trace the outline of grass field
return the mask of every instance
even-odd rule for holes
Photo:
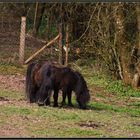
[[[96,74],[92,73],[92,68],[82,67],[81,71],[87,82],[90,90],[91,96],[91,100],[89,104],[87,110],[81,110],[79,109],[74,96],[73,97],[74,108],[63,107],[65,108],[55,108],[51,106],[44,107],[40,107],[35,104],[29,104],[26,100],[24,94],[24,88],[22,91],[18,90],[12,90],[8,88],[6,89],[1,86],[0,95],[0,137],[121,137],[125,138],[132,137],[140,137],[140,90],[135,91],[128,87],[124,87],[120,81],[113,81],[103,75]],[[21,68],[15,67],[12,74],[19,73],[24,75],[25,68],[21,72]],[[59,103],[61,100],[61,93],[59,97]],[[2,67],[5,69],[6,65]]]

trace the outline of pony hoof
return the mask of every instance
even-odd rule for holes
[[[44,106],[44,104],[42,104],[38,103],[38,106]]]
[[[49,106],[51,104],[49,103],[45,103],[46,106]]]
[[[63,102],[61,103],[61,107],[66,106],[66,104],[67,103]]]
[[[74,107],[73,104],[69,103],[71,104],[68,104],[69,107]]]
[[[81,106],[83,107],[80,107],[80,109],[86,110],[88,108],[84,106],[85,107]]]
[[[54,104],[53,107],[58,107],[58,104]]]
[[[29,103],[36,103],[36,100],[30,100]]]

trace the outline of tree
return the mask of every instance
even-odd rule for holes
[[[137,21],[137,25],[138,33],[137,46],[136,44],[137,47],[135,49],[133,55],[134,53],[134,59],[137,59],[135,60],[136,62],[135,67],[135,71],[132,82],[132,87],[134,88],[138,88],[140,85],[140,4],[138,3],[137,3],[136,7]]]
[[[37,1],[35,11],[34,21],[33,30],[33,35],[36,36],[38,32],[39,28],[41,24],[41,22],[44,12],[46,3],[38,3]]]
[[[123,12],[124,4],[122,3],[118,3],[120,4],[115,5],[116,11],[115,15],[116,25],[117,42],[117,45],[120,56],[120,60],[122,69],[123,79],[124,83],[127,85],[131,83],[131,75],[129,70],[130,60],[130,56],[129,47],[127,42],[125,38],[125,32],[124,17]]]

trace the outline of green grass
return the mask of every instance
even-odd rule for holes
[[[107,76],[104,74],[99,73],[95,73],[93,72],[93,68],[90,68],[86,66],[85,68],[83,67],[81,72],[82,72],[85,77],[86,80],[89,86],[92,87],[94,85],[98,86],[99,87],[103,87],[106,91],[121,97],[140,97],[140,89],[135,90],[133,89],[129,86],[124,86],[124,85],[121,80],[113,80],[108,76]]]
[[[93,103],[92,103],[89,105],[89,109],[90,108],[98,110],[108,110],[116,112],[124,113],[128,113],[126,114],[136,117],[140,117],[140,110],[135,108],[126,107],[122,107],[111,105],[106,104],[102,103],[95,102]]]
[[[103,74],[98,73],[94,73],[93,70],[93,68],[90,68],[86,66],[87,67],[82,67],[82,70],[81,71],[87,82],[90,86],[95,85],[99,86],[100,87],[104,87],[104,88],[109,84],[110,80],[110,78]]]
[[[3,97],[9,100],[16,100],[25,99],[25,98],[24,94],[16,91],[8,90],[0,88],[0,97]]]
[[[6,75],[9,74],[7,75],[20,74],[25,74],[26,72],[26,68],[23,66],[18,65],[20,64],[0,64],[0,72],[2,75]]]
[[[28,136],[31,137],[121,137],[131,137],[131,134],[135,136],[135,135],[139,135],[139,128],[132,124],[139,122],[140,112],[138,109],[123,107],[115,106],[107,104],[91,101],[88,106],[90,108],[87,110],[82,110],[78,109],[74,98],[73,100],[75,108],[64,108],[44,107],[40,107],[35,104],[27,104],[25,100],[23,103],[20,99],[24,99],[24,95],[18,92],[11,91],[7,90],[1,90],[0,97],[3,97],[15,102],[13,103],[9,103],[0,105],[0,128],[4,130],[4,126],[8,126],[12,128],[22,128],[20,130],[24,137]],[[86,124],[87,126],[83,127],[79,124]],[[88,126],[90,121],[93,127]]]
[[[128,106],[133,106],[140,107],[140,101],[136,101],[138,102],[129,103]]]

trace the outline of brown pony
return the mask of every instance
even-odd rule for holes
[[[80,108],[86,108],[86,104],[87,104],[90,98],[89,91],[87,87],[86,83],[82,75],[78,72],[76,72],[71,69],[67,67],[60,67],[60,65],[57,65],[56,67],[55,63],[54,63],[47,61],[48,62],[40,63],[32,63],[28,66],[27,70],[26,81],[26,90],[27,98],[28,98],[30,102],[37,102],[39,106],[40,105],[45,105],[43,104],[49,105],[50,103],[51,90],[52,91],[54,91],[54,96],[53,94],[54,102],[54,106],[58,106],[58,94],[59,90],[62,90],[63,96],[62,105],[66,104],[65,103],[66,95],[68,98],[68,104],[69,106],[73,106],[71,101],[72,91],[74,91],[76,96],[76,99],[78,103]]]
[[[79,105],[79,107],[83,109],[86,108],[86,104],[87,104],[90,98],[89,90],[88,90],[86,82],[83,77],[79,72],[75,71],[68,67],[59,67],[52,65],[50,67],[50,77],[49,77],[52,81],[52,85],[48,85],[48,87],[54,91],[54,96],[53,94],[54,102],[54,106],[58,106],[58,94],[59,90],[62,90],[63,95],[62,93],[63,98],[62,102],[62,106],[66,104],[65,101],[67,95],[68,98],[68,104],[69,106],[73,106],[71,101],[72,91],[74,91],[76,96],[76,99]],[[44,104],[44,101],[40,99],[44,96],[43,95],[41,92],[39,95],[39,104]],[[47,95],[47,92],[46,93]]]

